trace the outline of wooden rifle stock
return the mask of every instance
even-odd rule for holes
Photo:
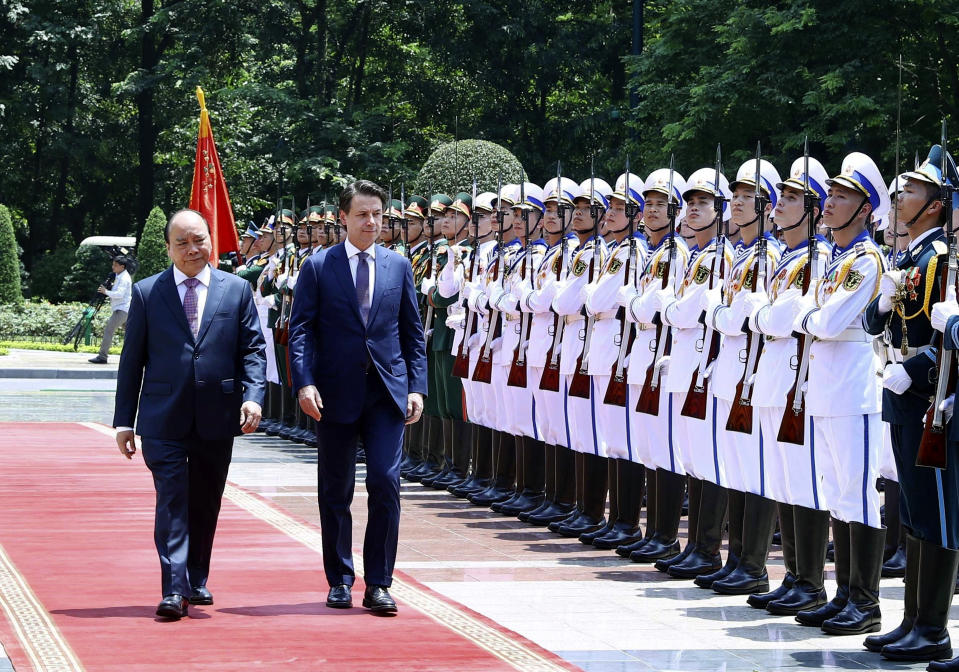
[[[587,371],[588,351],[590,344],[591,333],[594,325],[594,319],[591,315],[586,321],[584,327],[584,342],[583,349],[577,358],[576,365],[569,387],[568,394],[579,398],[589,399],[590,395],[591,381]]]
[[[701,384],[697,385],[699,377],[699,369],[693,372],[681,414],[685,417],[689,417],[702,420],[706,418],[707,408],[709,379],[704,375]],[[706,368],[714,361],[718,355],[720,346],[720,335],[717,331],[713,330],[706,361]]]
[[[621,364],[619,359],[611,367],[611,377],[604,398],[604,403],[625,408],[628,385],[626,381],[627,375],[627,368]],[[620,337],[626,339],[625,351],[630,351],[635,341],[635,330],[632,324],[622,317],[623,331]],[[625,312],[621,307],[620,312]]]
[[[754,374],[749,371],[747,366],[742,379],[737,383],[734,399],[725,428],[729,431],[750,434],[753,428],[753,408],[751,402],[752,391],[750,386],[749,392],[744,392],[745,379]],[[753,340],[759,335],[748,330],[747,335],[746,351],[750,351],[753,345]]]
[[[565,319],[554,313],[553,342],[546,356],[546,364],[540,380],[540,390],[558,392],[559,390],[560,366],[560,361],[562,341],[562,336],[565,325]]]

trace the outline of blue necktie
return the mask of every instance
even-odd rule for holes
[[[365,252],[359,252],[356,273],[356,278],[355,285],[359,310],[364,324],[367,323],[370,308],[369,274],[369,268],[366,260],[370,256]]]

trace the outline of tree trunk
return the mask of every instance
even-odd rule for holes
[[[77,42],[72,42],[68,51],[68,59],[70,63],[69,82],[67,94],[67,117],[64,129],[64,135],[68,143],[72,144],[77,100],[79,61]],[[57,212],[62,213],[66,207],[66,188],[70,173],[71,157],[70,152],[65,152],[60,160],[58,180],[51,212]],[[83,232],[83,219],[78,217],[68,218],[71,231],[75,240],[81,240]]]

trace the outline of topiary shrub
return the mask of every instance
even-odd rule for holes
[[[75,260],[75,242],[69,232],[64,231],[55,250],[46,252],[34,262],[31,274],[31,296],[35,298],[43,298],[53,301],[60,301],[59,296],[63,280],[69,272]]]
[[[474,176],[477,183],[477,193],[496,190],[498,177],[501,176],[503,184],[519,183],[522,166],[518,159],[504,147],[488,141],[470,139],[440,145],[431,155],[421,169],[417,177],[417,189],[424,194],[432,186],[433,193],[443,192],[452,197],[459,192],[471,192]]]
[[[137,246],[137,255],[138,267],[136,275],[138,279],[145,278],[165,270],[170,264],[166,249],[164,234],[166,223],[166,217],[163,211],[158,207],[154,207],[149,214],[145,224],[141,238]]]
[[[0,303],[19,303],[23,300],[21,286],[20,265],[18,253],[18,246],[16,242],[10,211],[4,206],[0,205]]]
[[[77,249],[74,262],[70,269],[63,279],[59,296],[59,301],[88,301],[95,297],[98,286],[106,279],[111,272],[112,268],[110,257],[102,249],[95,246],[83,245]]]

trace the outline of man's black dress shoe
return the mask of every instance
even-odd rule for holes
[[[398,610],[395,602],[388,592],[387,587],[371,585],[366,588],[362,604],[365,607],[376,613],[394,613]]]
[[[176,620],[186,616],[188,611],[188,602],[183,596],[176,594],[172,594],[164,597],[156,609],[156,616]]]
[[[344,609],[352,607],[351,592],[350,586],[345,584],[339,584],[330,588],[326,602],[326,607]]]
[[[189,603],[195,605],[211,605],[214,603],[212,593],[204,586],[199,587],[194,587],[189,598]]]

